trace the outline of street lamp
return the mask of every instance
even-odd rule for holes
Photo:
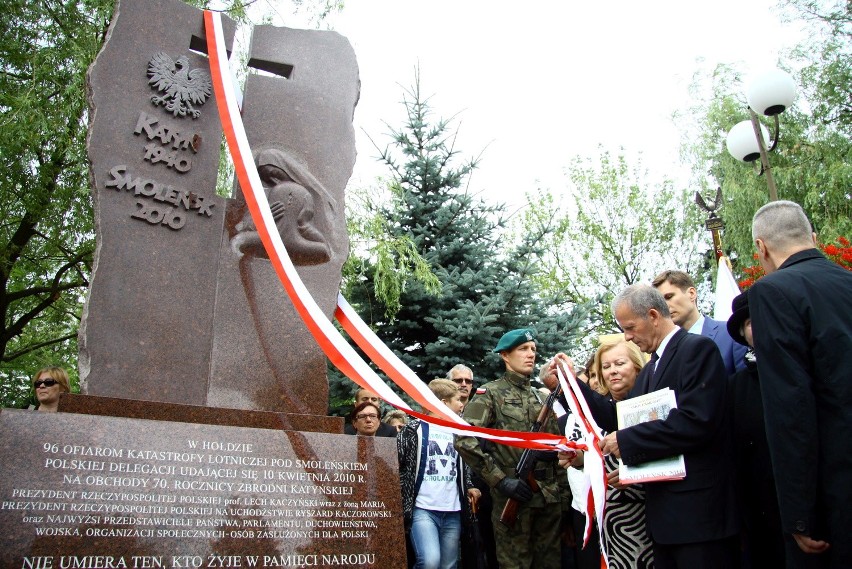
[[[777,146],[780,133],[779,115],[791,105],[796,95],[796,86],[792,77],[786,72],[776,69],[758,76],[747,87],[746,94],[749,107],[750,120],[740,122],[729,131],[726,141],[726,146],[732,157],[745,162],[752,162],[759,159],[761,167],[759,175],[765,172],[771,201],[777,200],[777,191],[767,155]],[[758,119],[757,112],[774,118],[774,135],[770,137],[769,131]]]

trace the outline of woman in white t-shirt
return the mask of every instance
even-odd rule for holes
[[[397,438],[405,527],[410,533],[410,539],[416,560],[415,569],[455,569],[457,564],[461,532],[461,509],[467,506],[464,496],[473,503],[481,493],[472,485],[469,473],[455,449],[453,434],[441,426],[414,419],[401,430]],[[435,379],[428,386],[438,398],[454,412],[460,414],[464,407],[457,384],[445,379]]]

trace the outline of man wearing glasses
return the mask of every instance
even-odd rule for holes
[[[480,476],[471,470],[471,476],[474,487],[480,491],[481,496],[478,502],[478,516],[472,519],[468,516],[462,516],[463,529],[461,541],[461,568],[466,569],[481,569],[477,562],[479,550],[484,548],[489,567],[497,567],[496,554],[496,548],[491,518],[492,504],[489,486]],[[472,370],[464,364],[457,364],[448,371],[447,378],[457,384],[462,401],[466,407],[471,397],[474,383]],[[481,544],[475,540],[473,527],[474,523],[478,524]]]
[[[457,364],[447,373],[447,378],[457,384],[459,388],[459,392],[461,396],[461,401],[466,405],[470,397],[473,384],[473,374],[470,368],[462,364]]]

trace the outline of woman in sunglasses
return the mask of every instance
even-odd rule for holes
[[[64,369],[55,366],[51,366],[40,369],[34,376],[33,383],[36,398],[38,402],[37,410],[45,412],[57,412],[59,400],[61,394],[70,392],[70,386],[68,373]]]

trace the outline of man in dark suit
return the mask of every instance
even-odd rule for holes
[[[697,302],[697,290],[693,280],[686,272],[675,270],[666,270],[655,277],[652,284],[663,296],[668,306],[673,322],[688,332],[708,337],[716,343],[722,356],[726,371],[729,376],[736,372],[745,368],[744,358],[747,348],[735,342],[727,332],[726,323],[703,316],[698,309]]]
[[[758,258],[767,275],[756,282],[748,292],[768,440],[776,480],[783,531],[791,533],[802,551],[818,555],[826,567],[848,567],[852,558],[852,437],[852,273],[827,260],[815,247],[816,237],[800,205],[787,201],[774,201],[764,206],[754,215],[752,232],[758,251]]]
[[[673,324],[666,301],[658,291],[648,285],[630,285],[613,300],[613,312],[627,339],[637,344],[642,351],[652,355],[652,361],[642,369],[628,398],[669,387],[675,392],[677,404],[665,420],[655,420],[616,431],[615,403],[580,384],[596,420],[602,428],[611,432],[602,441],[602,451],[621,458],[629,466],[680,454],[685,456],[686,477],[682,480],[645,483],[647,527],[654,544],[655,563],[658,568],[728,568],[738,566],[738,516],[735,495],[729,424],[725,419],[726,373],[717,346],[706,337],[687,333]]]

